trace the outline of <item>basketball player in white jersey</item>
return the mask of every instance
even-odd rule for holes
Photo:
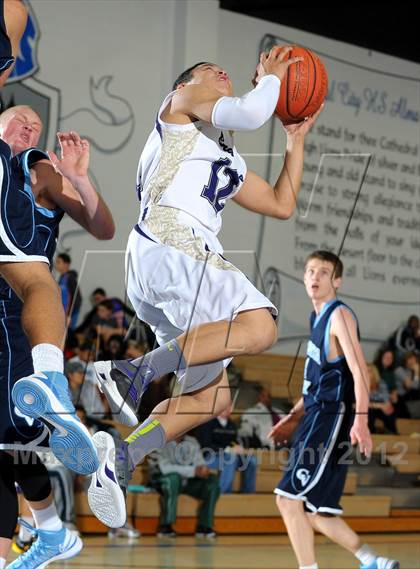
[[[272,117],[279,95],[280,83],[289,66],[302,58],[285,59],[291,47],[274,47],[269,54],[262,54],[256,73],[255,88],[242,97],[233,97],[231,80],[223,69],[212,63],[198,63],[181,75],[159,109],[155,126],[146,143],[140,159],[137,184],[140,206],[139,221],[129,237],[126,259],[128,295],[140,319],[150,324],[161,347],[136,360],[95,363],[98,381],[121,421],[132,426],[137,425],[136,411],[142,394],[150,382],[170,372],[177,371],[180,395],[160,403],[149,417],[128,437],[117,461],[127,473],[149,453],[198,425],[208,421],[230,405],[230,396],[225,367],[236,354],[256,354],[269,348],[277,339],[276,308],[240,271],[222,256],[223,251],[217,235],[221,227],[221,213],[228,199],[233,198],[237,203],[254,212],[281,219],[289,219],[295,208],[303,170],[304,138],[316,119],[315,115],[300,123],[285,127],[287,140],[284,164],[274,187],[248,169],[234,146],[233,130],[257,130]],[[98,432],[95,440],[102,465],[92,479],[89,495],[91,509],[106,524],[117,527],[125,522],[124,496],[113,475],[112,441]]]

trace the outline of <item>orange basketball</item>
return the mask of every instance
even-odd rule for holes
[[[287,54],[286,59],[293,57],[303,57],[303,60],[289,66],[287,71],[281,83],[279,99],[274,113],[281,119],[284,124],[289,124],[299,122],[319,109],[327,94],[328,86],[328,77],[326,69],[320,58],[315,53],[308,49],[293,45],[293,49]]]

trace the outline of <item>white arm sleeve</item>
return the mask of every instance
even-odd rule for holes
[[[274,111],[279,97],[280,87],[280,81],[276,75],[267,75],[262,78],[254,89],[241,97],[221,97],[216,103],[213,109],[212,116],[212,123],[214,127],[226,130],[245,131],[258,129],[271,117]]]

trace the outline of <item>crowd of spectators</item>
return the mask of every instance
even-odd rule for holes
[[[147,462],[148,474],[147,489],[160,494],[160,516],[157,535],[162,538],[173,538],[176,534],[174,527],[176,521],[178,496],[183,493],[192,496],[200,502],[195,536],[208,539],[214,538],[214,513],[219,495],[237,491],[244,494],[255,492],[258,466],[255,449],[274,449],[274,443],[267,436],[272,427],[285,414],[281,405],[273,405],[270,390],[257,384],[254,403],[240,415],[232,416],[232,409],[228,409],[212,420],[151,454]],[[94,360],[107,359],[137,358],[154,347],[155,340],[150,328],[139,323],[132,327],[134,313],[124,301],[115,297],[108,297],[104,289],[96,288],[91,295],[92,307],[79,324],[69,308],[69,303],[78,310],[80,306],[80,296],[72,284],[74,276],[70,268],[71,259],[61,254],[62,260],[58,260],[60,279],[69,326],[65,353],[66,359],[65,372],[68,378],[71,395],[79,416],[92,433],[103,429],[113,435],[117,448],[123,440],[112,422],[112,416],[108,403],[97,387],[93,365]],[[420,334],[418,317],[412,315],[406,323],[399,327],[377,353],[373,363],[368,365],[370,386],[369,426],[371,431],[397,434],[397,419],[417,416],[420,400]],[[74,492],[86,491],[87,481],[68,472],[57,462],[48,461],[63,522],[70,526],[74,524]],[[143,420],[158,402],[169,397],[174,383],[174,376],[167,376],[153,383],[142,399],[139,420]],[[110,537],[138,537],[139,533],[128,522],[126,527],[109,532]],[[235,381],[241,375],[234,369]]]

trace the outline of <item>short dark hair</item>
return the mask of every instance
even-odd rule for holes
[[[183,83],[187,83],[192,80],[194,71],[198,66],[207,64],[208,65],[215,65],[212,63],[203,61],[195,64],[184,71],[179,75],[173,84],[173,90],[176,90],[177,86]]]
[[[97,308],[98,307],[102,306],[111,311],[113,311],[114,306],[111,300],[106,299],[102,301],[101,301],[97,304]]]
[[[59,258],[64,262],[67,264],[71,264],[71,257],[66,253],[61,253],[57,255],[57,258]]]
[[[419,317],[416,315],[412,315],[408,318],[407,325],[410,326],[411,326],[413,321],[416,321],[417,325],[419,324]]]
[[[106,293],[104,289],[100,287],[96,288],[92,293],[92,295],[100,294],[104,296],[106,296]]]
[[[334,268],[333,273],[334,278],[338,278],[342,277],[344,268],[342,262],[338,256],[333,253],[329,251],[323,250],[316,250],[308,256],[305,262],[305,268],[309,261],[313,259],[317,259],[328,262],[332,264]]]

